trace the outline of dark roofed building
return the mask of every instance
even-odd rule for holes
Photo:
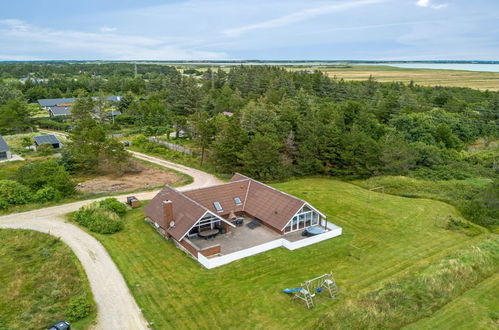
[[[62,116],[66,116],[71,115],[70,106],[51,106],[53,107],[48,107],[49,115],[52,117]]]
[[[76,98],[57,98],[55,99],[39,99],[38,102],[41,107],[47,109],[50,107],[59,106],[67,106],[71,105],[75,102]]]
[[[233,224],[241,224],[241,218],[245,218],[254,225],[264,225],[266,232],[258,232],[274,239],[297,232],[301,232],[310,227],[323,226],[327,230],[326,216],[305,201],[240,174],[235,174],[230,182],[218,185],[181,192],[171,187],[164,187],[144,209],[151,223],[167,238],[171,238],[196,258],[201,254],[205,256],[220,254],[223,250],[220,246],[203,249],[193,243],[196,239],[215,236],[222,233],[242,231],[253,229],[247,224],[250,229],[238,228]],[[245,246],[250,247],[246,241],[241,244],[236,243],[237,247]],[[254,242],[265,242],[257,237]],[[251,231],[250,235],[258,235],[256,231]]]
[[[40,106],[41,107],[47,109],[50,107],[61,106],[71,106],[76,100],[76,98],[55,98],[53,99],[39,99],[38,102]],[[121,100],[121,96],[113,95],[112,96],[108,96],[107,95],[106,100],[112,103],[116,103],[120,101]],[[99,98],[95,96],[91,98],[95,101]]]
[[[40,136],[35,136],[34,139],[35,146],[37,147],[41,145],[46,144],[52,145],[53,148],[58,148],[62,147],[62,145],[55,135],[42,135]]]
[[[0,134],[0,160],[4,160],[12,158],[12,155],[10,149],[7,144],[3,137]]]

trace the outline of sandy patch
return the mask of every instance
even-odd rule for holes
[[[140,189],[144,189],[167,185],[172,185],[181,181],[182,179],[180,176],[174,173],[161,170],[157,168],[140,163],[137,163],[137,168],[141,171],[136,173],[128,173],[120,177],[118,177],[111,175],[101,176],[86,180],[78,184],[77,189],[79,192],[86,193],[98,193],[125,192]]]

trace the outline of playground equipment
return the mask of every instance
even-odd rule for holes
[[[331,272],[304,282],[300,287],[292,289],[284,289],[283,293],[294,294],[293,300],[297,298],[303,300],[306,304],[309,309],[315,306],[313,300],[314,296],[324,291],[328,291],[331,298],[336,298],[339,293],[339,291],[334,279],[333,272]]]

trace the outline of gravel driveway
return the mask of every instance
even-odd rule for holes
[[[12,214],[0,217],[0,228],[11,228],[30,229],[50,234],[61,238],[73,251],[80,261],[86,272],[98,308],[97,322],[93,329],[148,329],[147,323],[129,290],[122,275],[103,246],[97,240],[75,225],[65,222],[64,215],[78,209],[82,206],[104,198],[96,199],[65,204],[22,213]],[[178,189],[187,190],[222,183],[216,177],[201,171],[136,152],[131,152],[134,157],[141,159],[188,174],[194,178],[192,183]],[[156,195],[157,191],[137,193],[133,194],[141,200],[150,199]],[[127,195],[116,196],[120,201],[125,201]]]

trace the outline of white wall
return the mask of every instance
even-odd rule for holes
[[[313,244],[338,236],[342,234],[342,228],[331,223],[327,222],[328,231],[322,234],[310,237],[293,242],[288,241],[284,238],[280,238],[273,241],[225,255],[217,257],[207,258],[198,252],[198,261],[205,267],[209,269],[221,266],[237,260],[271,250],[280,247],[284,247],[290,250],[293,250]]]

